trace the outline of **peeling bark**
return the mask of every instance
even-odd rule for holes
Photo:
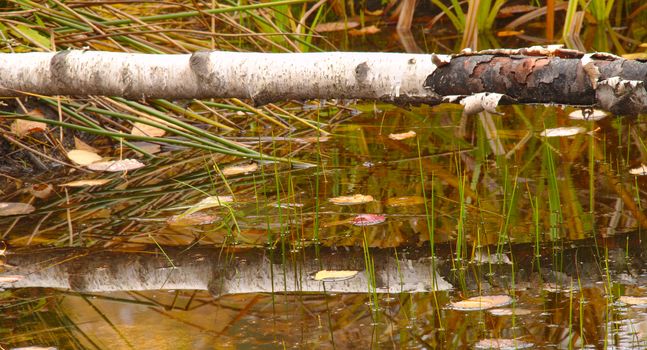
[[[432,261],[426,248],[400,248],[396,254],[392,249],[371,248],[369,253],[374,263],[374,275],[365,271],[364,250],[360,248],[320,248],[318,253],[312,247],[282,255],[279,251],[260,249],[235,250],[218,248],[165,248],[165,255],[156,250],[135,253],[119,252],[92,252],[88,249],[72,248],[55,248],[36,251],[32,249],[7,255],[4,270],[0,275],[0,288],[50,287],[82,292],[98,292],[139,290],[184,289],[209,290],[214,297],[237,293],[282,292],[325,292],[343,293],[387,293],[443,291],[459,287],[485,290],[490,287],[507,288],[537,288],[536,283],[547,282],[570,285],[572,277],[582,287],[605,280],[608,276],[599,269],[600,263],[594,240],[573,243],[558,253],[550,246],[545,247],[538,265],[534,255],[534,248],[530,245],[519,245],[502,257],[488,256],[484,247],[478,255],[482,264],[464,261],[464,268],[456,269],[456,264],[446,261],[452,256],[451,247],[438,246],[437,257]],[[636,233],[596,242],[608,248],[609,275],[614,281],[619,279],[624,283],[645,284],[645,275],[642,269],[647,243]],[[323,270],[336,271],[357,271],[349,278],[333,281],[315,280],[316,273]],[[514,260],[514,269],[508,264]]]
[[[602,53],[589,54],[552,47],[532,47],[514,50],[506,49],[466,52],[456,55],[333,52],[325,53],[283,54],[216,52],[199,52],[189,55],[161,55],[84,51],[66,51],[55,53],[0,54],[0,96],[19,96],[25,93],[83,96],[92,95],[122,96],[132,98],[194,98],[229,97],[248,98],[258,104],[291,99],[301,100],[334,98],[379,100],[403,104],[437,104],[445,102],[462,103],[469,114],[479,110],[492,111],[497,104],[522,103],[556,104],[597,107],[618,114],[635,114],[647,111],[647,94],[644,83],[647,79],[647,63]],[[479,94],[486,94],[466,101],[464,99]],[[487,96],[497,96],[494,104],[492,98],[483,99]]]

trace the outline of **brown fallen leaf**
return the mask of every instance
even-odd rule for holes
[[[328,199],[332,204],[341,205],[350,205],[361,204],[371,202],[375,199],[370,195],[355,194],[351,196],[341,196]]]
[[[20,138],[28,135],[32,133],[41,132],[47,130],[47,124],[42,122],[26,120],[17,119],[12,122],[10,129],[15,134]],[[32,117],[36,118],[45,119],[44,114],[40,110],[36,108],[28,112],[27,114]]]
[[[122,160],[99,162],[87,165],[87,168],[91,170],[98,171],[116,172],[132,170],[140,168],[146,165],[135,159],[122,159]]]
[[[496,33],[497,37],[504,37],[517,36],[522,34],[525,32],[522,30],[518,31],[514,30],[501,30]]]
[[[253,172],[257,170],[259,166],[255,163],[251,163],[247,164],[241,164],[224,167],[221,173],[226,176],[230,176],[247,173]]]
[[[375,34],[381,31],[382,30],[374,25],[370,25],[372,26],[365,27],[358,29],[352,29],[348,31],[348,34],[352,36],[368,35]]]
[[[320,23],[315,27],[315,31],[321,33],[328,32],[341,31],[358,27],[360,24],[354,21],[339,21],[335,22]]]
[[[103,158],[97,154],[86,150],[76,149],[68,152],[67,157],[75,163],[79,165],[84,166],[100,161]]]
[[[388,138],[392,140],[403,140],[415,137],[416,136],[416,132],[414,131],[407,131],[409,132],[399,133],[393,133],[388,135]]]
[[[146,124],[139,122],[135,122],[131,130],[131,134],[134,135],[140,136],[159,137],[164,136],[166,132],[165,130]]]
[[[498,307],[504,306],[512,303],[512,298],[506,295],[493,295],[489,296],[478,296],[466,299],[461,301],[455,302],[450,303],[451,307],[456,310],[465,311],[472,311],[483,310]]]
[[[34,184],[29,188],[29,192],[36,197],[41,199],[45,199],[51,196],[53,192],[53,186],[49,184]]]
[[[95,148],[89,145],[80,139],[76,137],[74,137],[74,139],[75,149],[80,150],[88,151],[94,153],[98,153],[99,151]]]
[[[28,214],[35,211],[35,207],[27,203],[11,202],[0,202],[0,216],[8,216],[17,215]]]
[[[103,185],[113,180],[110,179],[90,179],[86,180],[78,180],[69,182],[62,184],[58,186],[65,187],[79,187],[94,186]]]

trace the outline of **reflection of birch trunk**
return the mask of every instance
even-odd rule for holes
[[[48,287],[90,292],[136,290],[181,289],[209,290],[214,296],[226,294],[262,292],[325,292],[354,293],[376,292],[381,293],[418,292],[448,289],[452,286],[432,271],[430,260],[416,257],[407,258],[411,255],[401,252],[397,260],[390,249],[372,249],[369,254],[374,263],[373,274],[366,273],[363,249],[322,249],[317,260],[313,249],[306,249],[296,254],[288,253],[283,261],[280,252],[255,249],[231,253],[215,248],[193,248],[185,252],[176,248],[165,249],[166,256],[158,252],[135,253],[107,252],[92,253],[87,250],[70,248],[66,249],[53,249],[38,253],[11,254],[7,256],[7,264],[15,267],[9,268],[3,275],[21,276],[21,280],[11,283],[0,283],[3,288],[36,287]],[[323,282],[315,279],[315,274],[321,270],[344,271],[357,271],[353,277],[342,280]]]
[[[605,239],[606,247],[595,248],[592,238],[558,251],[549,246],[544,249],[540,261],[534,257],[534,247],[527,245],[516,246],[503,259],[489,254],[485,248],[476,251],[479,261],[449,263],[445,258],[434,258],[434,267],[426,249],[412,248],[397,250],[372,248],[367,251],[374,266],[369,274],[365,268],[365,251],[358,248],[320,248],[318,256],[314,248],[286,252],[284,257],[279,250],[249,249],[232,250],[217,248],[165,248],[165,255],[159,252],[98,252],[77,248],[61,248],[8,254],[4,272],[0,276],[0,288],[47,287],[89,292],[172,289],[187,289],[208,290],[215,296],[237,293],[278,292],[392,293],[409,292],[424,292],[446,290],[459,285],[463,288],[485,290],[487,286],[509,288],[514,284],[515,288],[537,288],[537,283],[546,282],[568,285],[575,280],[580,287],[608,279],[599,266],[608,266],[609,277],[641,283],[642,275],[634,268],[642,266],[643,255],[647,252],[638,233]],[[315,274],[321,270],[338,271],[357,271],[345,280],[325,281],[315,280]],[[439,256],[452,256],[450,247],[437,246]],[[604,263],[604,249],[608,249],[608,261]],[[9,282],[13,277],[18,278],[17,282]]]
[[[323,98],[368,99],[407,103],[421,103],[436,104],[444,102],[464,103],[471,114],[484,109],[492,111],[498,103],[554,103],[572,105],[592,105],[621,114],[634,114],[647,111],[647,93],[643,85],[647,77],[647,63],[629,60],[607,54],[586,54],[572,50],[529,48],[511,50],[503,49],[461,54],[456,56],[412,54],[341,52],[293,54],[218,52],[201,52],[183,55],[155,55],[71,50],[53,53],[0,54],[0,96],[19,96],[25,92],[43,95],[100,95],[133,97],[190,98],[225,97],[249,98],[258,103],[295,99],[300,100]]]

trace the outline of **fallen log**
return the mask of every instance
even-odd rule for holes
[[[72,50],[53,53],[34,53],[0,54],[0,97],[22,96],[26,94],[83,96],[94,95],[119,96],[131,98],[159,98],[176,99],[199,98],[247,98],[258,104],[281,100],[329,99],[333,98],[377,100],[402,104],[419,104],[462,103],[469,114],[484,110],[493,111],[499,103],[560,104],[601,108],[617,114],[635,115],[647,110],[647,93],[644,85],[647,80],[647,63],[602,53],[587,54],[555,47],[533,47],[519,50],[500,49],[454,55],[338,52],[318,53],[280,53],[197,52],[183,55],[160,55]]]

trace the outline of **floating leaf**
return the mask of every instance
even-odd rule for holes
[[[582,109],[581,109],[574,111],[569,114],[569,118],[573,120],[584,120],[595,121],[600,120],[608,116],[608,113],[602,110],[595,109],[589,114],[585,117],[585,116]]]
[[[0,202],[0,216],[6,216],[17,215],[28,214],[34,211],[36,208],[31,205],[26,203],[12,202]]]
[[[321,23],[315,26],[315,31],[322,33],[327,32],[342,31],[358,27],[360,24],[354,21],[340,21],[336,22]]]
[[[419,196],[403,196],[401,197],[394,197],[387,199],[385,205],[393,207],[412,206],[417,205],[424,204],[425,201],[423,197]]]
[[[143,136],[156,137],[160,137],[165,135],[166,131],[157,127],[146,124],[139,122],[135,122],[131,130],[131,135]]]
[[[412,138],[416,136],[416,132],[414,131],[407,131],[409,132],[399,133],[393,133],[388,135],[388,138],[394,140],[404,140],[410,138]]]
[[[625,304],[639,306],[647,306],[647,297],[626,296],[622,296],[617,300]]]
[[[535,346],[531,343],[530,343],[515,339],[482,339],[474,345],[474,349],[484,350],[486,349],[509,350],[531,348]]]
[[[642,176],[643,175],[647,175],[647,165],[641,164],[641,166],[636,168],[630,169],[629,172],[632,175]]]
[[[89,165],[93,163],[98,162],[103,158],[96,153],[85,150],[76,149],[68,152],[67,157],[75,163],[84,166]]]
[[[386,220],[385,216],[381,215],[373,214],[361,214],[351,219],[351,223],[356,226],[365,226],[376,225],[382,223]]]
[[[517,36],[523,34],[524,32],[523,30],[519,31],[513,30],[501,30],[503,31],[499,31],[496,33],[497,37],[504,37]]]
[[[195,213],[175,215],[168,218],[167,223],[172,226],[188,226],[207,225],[219,220],[219,217],[217,216],[199,212],[193,212]]]
[[[257,170],[259,166],[255,163],[248,163],[250,164],[246,164],[234,165],[225,167],[222,171],[223,175],[227,176],[231,176],[241,174],[253,172]]]
[[[371,202],[374,200],[372,196],[368,195],[357,194],[350,196],[341,196],[329,199],[330,202],[337,205],[350,205],[361,204]]]
[[[512,298],[506,295],[493,295],[489,296],[478,296],[474,297],[464,300],[456,302],[451,303],[451,307],[454,309],[464,311],[471,311],[484,310],[492,308],[504,306],[512,303]]]
[[[220,207],[233,202],[233,196],[210,196],[203,199],[194,205],[181,215],[186,216],[205,209],[211,208]]]
[[[358,29],[354,29],[348,30],[348,34],[352,36],[368,35],[375,34],[381,31],[380,28],[379,28],[374,25],[370,25],[372,26],[365,27]]]
[[[103,185],[113,180],[109,179],[89,179],[87,180],[78,180],[69,182],[62,184],[58,185],[60,186],[65,187],[79,187],[94,186]]]
[[[21,280],[25,277],[22,275],[2,275],[4,276],[0,276],[0,283],[13,283]]]
[[[532,311],[527,309],[521,308],[498,308],[494,309],[488,311],[495,316],[510,316],[515,315],[517,316],[528,315],[532,313]]]
[[[564,127],[552,128],[542,131],[540,135],[546,137],[564,137],[573,136],[585,132],[586,130],[585,128],[577,126],[570,127]]]
[[[29,192],[36,197],[41,199],[45,199],[49,197],[50,197],[53,192],[53,186],[49,184],[34,184],[29,188]]]
[[[314,275],[314,280],[318,281],[327,282],[333,282],[346,280],[355,277],[358,273],[358,271],[346,270],[320,270]]]
[[[137,169],[145,166],[144,164],[135,159],[121,159],[123,160],[110,161],[93,163],[87,166],[88,169],[98,171],[117,172]]]

